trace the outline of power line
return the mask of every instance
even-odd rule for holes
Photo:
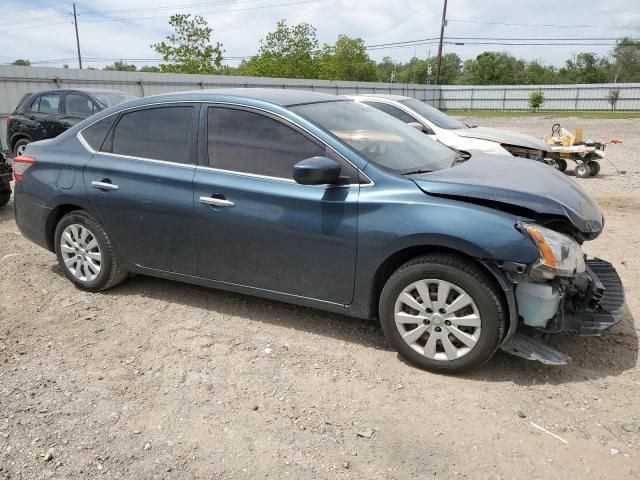
[[[543,27],[566,28],[616,28],[615,26],[597,25],[584,25],[562,24],[540,24],[518,23],[511,23],[491,21],[471,20],[453,19],[449,19],[448,22],[465,23],[477,24],[498,25],[508,26],[531,27]]]

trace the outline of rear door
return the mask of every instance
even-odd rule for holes
[[[60,123],[62,116],[62,93],[51,92],[42,94],[36,97],[25,113],[27,123],[27,127],[26,131],[34,141],[56,137],[65,130]]]
[[[199,276],[224,282],[340,304],[349,304],[352,298],[355,273],[356,251],[358,182],[355,168],[304,132],[283,120],[264,112],[250,109],[220,106],[208,108],[202,118],[200,142],[200,161],[194,184],[194,209],[197,235]],[[307,157],[331,155],[343,165],[343,186],[309,186],[295,183],[292,178],[293,165]]]
[[[195,170],[198,105],[185,103],[159,106],[150,106],[126,111],[119,116],[99,150],[85,166],[84,179],[88,194],[101,223],[130,262],[144,267],[184,274],[196,274],[196,252],[193,216],[193,179]],[[86,135],[91,134],[90,126]]]

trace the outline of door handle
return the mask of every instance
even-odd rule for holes
[[[232,207],[236,204],[234,202],[227,200],[223,198],[205,197],[200,197],[199,199],[200,203],[213,206],[220,207]]]
[[[92,181],[91,184],[92,187],[102,190],[118,190],[119,186],[111,183],[112,182],[104,181]]]

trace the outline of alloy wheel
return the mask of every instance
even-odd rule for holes
[[[481,334],[481,318],[476,304],[472,297],[460,287],[450,282],[437,279],[424,279],[410,284],[400,293],[395,303],[394,316],[396,326],[403,340],[416,352],[430,359],[441,361],[451,361],[465,356],[476,346]]]
[[[25,144],[21,145],[19,145],[16,150],[17,156],[22,156],[24,153],[26,149],[27,145]]]
[[[90,282],[96,279],[100,273],[102,264],[102,256],[99,244],[94,234],[86,226],[78,224],[71,224],[64,229],[60,241],[60,249],[64,265],[75,278],[83,282]]]

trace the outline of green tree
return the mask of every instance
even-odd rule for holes
[[[133,72],[137,70],[136,66],[132,64],[127,64],[123,61],[122,60],[120,61],[115,61],[114,64],[104,67],[104,70],[109,71],[124,71]]]
[[[564,67],[559,70],[558,76],[561,83],[607,83],[610,79],[610,63],[607,58],[599,57],[595,52],[583,52],[576,55],[575,58],[567,60]]]
[[[613,72],[613,83],[624,82],[640,82],[640,40],[635,40],[627,37],[619,40],[611,53],[613,62],[612,66]]]
[[[157,66],[144,66],[139,69],[140,72],[147,72],[156,73],[161,72],[160,68]]]
[[[245,75],[286,78],[318,78],[318,44],[315,27],[307,23],[302,23],[292,26],[288,26],[285,20],[280,20],[277,24],[276,30],[268,34],[260,43],[259,53],[248,61],[241,71]]]
[[[177,14],[171,16],[169,23],[176,32],[166,37],[166,41],[150,45],[160,55],[166,63],[159,64],[160,71],[176,73],[209,74],[217,73],[221,69],[223,54],[222,46],[219,42],[212,46],[210,38],[212,30],[202,16],[196,15],[192,18],[190,14]]]
[[[30,60],[26,59],[16,59],[12,64],[12,65],[19,66],[31,66],[31,64]]]
[[[463,83],[481,85],[490,85],[513,84],[515,79],[519,77],[524,69],[525,63],[522,59],[518,59],[511,55],[505,52],[489,52],[480,53],[475,60],[468,60],[464,62],[463,77]]]
[[[552,66],[546,66],[536,60],[527,63],[523,71],[520,73],[519,78],[515,79],[517,84],[535,85],[548,84],[553,84],[557,82],[556,69]]]
[[[341,34],[334,45],[325,45],[319,56],[319,78],[331,80],[374,81],[377,79],[376,65],[370,58],[366,51],[364,41],[359,38],[351,38]]]
[[[377,80],[383,82],[391,82],[393,73],[398,67],[391,57],[386,56],[376,65],[377,71]]]

